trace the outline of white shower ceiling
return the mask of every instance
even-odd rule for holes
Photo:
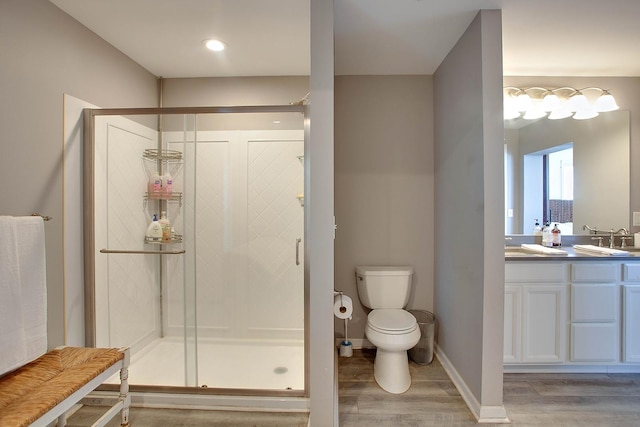
[[[459,38],[479,9],[502,9],[503,25],[504,73],[510,75],[632,76],[640,76],[640,55],[635,54],[640,37],[640,0],[631,0],[335,0],[335,74],[432,74]],[[309,75],[309,0],[50,0],[56,5],[157,76],[172,77]],[[226,53],[218,57],[203,49],[202,40],[213,37],[221,38],[230,45]]]

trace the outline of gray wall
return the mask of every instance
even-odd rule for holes
[[[209,78],[179,78],[165,79],[163,83],[163,106],[168,107],[199,106],[232,106],[255,105],[287,105],[304,97],[309,91],[309,77],[303,76],[285,76],[281,77],[231,77]]]
[[[504,78],[504,86],[529,87],[533,86],[554,87],[570,86],[580,88],[595,86],[610,90],[621,109],[630,111],[630,201],[629,224],[632,232],[640,232],[640,226],[632,226],[632,211],[640,211],[640,113],[640,77],[577,77],[573,76],[547,77],[535,76],[519,77],[509,76]],[[607,157],[604,161],[605,167],[613,167],[615,160]]]
[[[431,76],[337,76],[335,82],[335,187],[337,231],[335,245],[335,287],[353,298],[354,304],[353,320],[349,322],[349,339],[358,341],[365,338],[364,331],[368,310],[359,303],[354,270],[356,265],[412,265],[415,270],[412,295],[408,307],[433,310],[434,181],[433,162],[433,97]],[[335,319],[337,335],[343,337],[344,321]]]
[[[434,74],[435,144],[435,273],[435,313],[439,323],[438,343],[440,352],[450,361],[476,402],[466,401],[478,417],[485,407],[502,407],[503,286],[504,278],[503,229],[503,134],[501,88],[502,84],[501,29],[500,11],[481,11]]]
[[[3,0],[0,4],[0,92],[2,99],[0,106],[0,123],[3,153],[0,157],[0,181],[6,184],[0,186],[0,215],[22,215],[37,212],[55,218],[45,225],[47,265],[48,309],[48,335],[50,348],[64,344],[63,225],[63,97],[65,93],[103,107],[152,107],[157,105],[157,89],[155,77],[46,0]]]
[[[308,385],[310,393],[310,410],[309,425],[314,427],[338,425],[338,386],[336,352],[333,346],[333,332],[334,246],[333,234],[334,228],[334,70],[333,62],[334,54],[334,15],[333,0],[311,0],[311,69],[310,88],[312,102],[309,107],[309,119],[305,126],[305,168],[305,190],[308,194],[305,198],[305,282],[307,286],[305,328],[310,339],[306,344]]]

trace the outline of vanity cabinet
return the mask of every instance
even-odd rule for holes
[[[623,361],[630,363],[640,363],[640,264],[624,264],[623,270]]]
[[[504,363],[548,364],[561,363],[565,360],[565,352],[567,312],[567,266],[563,263],[544,263],[508,263],[505,267],[505,281]]]
[[[620,360],[620,267],[618,263],[580,263],[571,265],[570,306],[570,361],[577,362],[616,362]]]
[[[539,370],[559,372],[640,372],[640,261],[594,258],[593,261],[584,259],[573,261],[567,259],[552,261],[509,261],[505,265],[504,334],[504,358],[505,370],[512,372],[534,372]]]

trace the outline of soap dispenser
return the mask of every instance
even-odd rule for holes
[[[546,247],[550,247],[553,246],[553,242],[552,229],[549,223],[547,222],[543,228],[542,231],[542,245]]]
[[[535,219],[535,224],[533,230],[533,235],[542,235],[542,228],[539,223],[539,219]]]
[[[561,231],[558,227],[558,226],[557,222],[551,232],[552,234],[552,246],[561,246]]]
[[[163,232],[162,227],[157,218],[157,214],[153,214],[153,219],[147,229],[146,234],[146,242],[160,242],[163,237]]]

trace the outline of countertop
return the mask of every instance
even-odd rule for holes
[[[519,246],[513,246],[505,245],[505,261],[592,261],[597,259],[599,261],[629,261],[636,262],[640,261],[640,248],[634,247],[622,248],[615,248],[629,252],[629,256],[615,256],[592,253],[574,249],[573,246],[562,246],[554,249],[560,249],[567,252],[567,255],[552,255],[540,254],[524,250]]]

